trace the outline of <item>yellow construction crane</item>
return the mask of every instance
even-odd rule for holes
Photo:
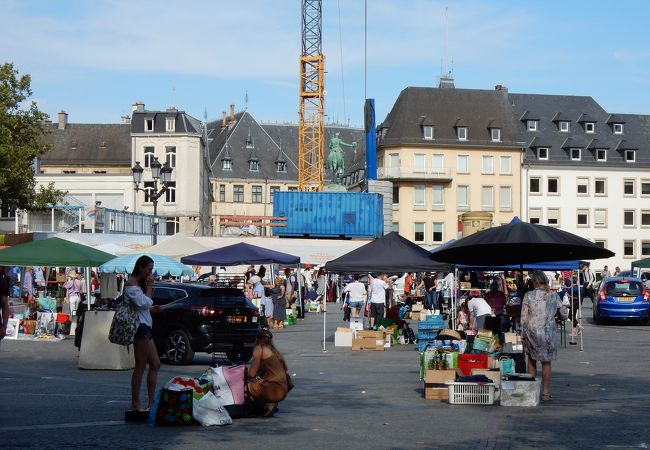
[[[324,184],[324,61],[321,36],[322,32],[322,0],[302,0],[302,53],[300,57],[300,79],[299,140],[298,144],[299,154],[298,178],[300,191],[322,191]]]

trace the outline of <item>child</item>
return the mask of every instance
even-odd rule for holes
[[[458,308],[457,314],[456,325],[457,323],[456,330],[463,331],[467,330],[468,326],[468,321],[469,313],[467,305],[464,301]]]

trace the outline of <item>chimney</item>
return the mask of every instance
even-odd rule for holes
[[[63,110],[61,110],[58,114],[58,130],[62,130],[66,129],[68,121],[68,114]]]
[[[443,89],[448,88],[452,89],[455,88],[454,81],[454,79],[450,73],[445,76],[441,76],[439,80],[439,83],[438,88],[439,88]]]
[[[233,122],[235,121],[235,106],[234,104],[230,104],[230,121]]]
[[[130,124],[131,122],[131,117],[128,115],[122,115],[121,118],[121,123],[124,124]]]
[[[171,106],[166,109],[166,112],[177,112],[177,111],[176,107],[172,106]]]
[[[222,114],[222,127],[226,127],[227,125],[227,115],[226,111],[223,111]]]
[[[144,103],[140,101],[141,102],[137,102],[132,105],[132,111],[135,112],[143,112],[145,109],[145,105]]]
[[[498,85],[496,85],[495,88],[496,91],[501,91],[507,94],[508,93],[508,89],[507,87],[500,84]]]

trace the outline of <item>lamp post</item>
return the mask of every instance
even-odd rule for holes
[[[141,188],[142,179],[144,170],[140,165],[138,160],[132,168],[133,180],[135,187],[135,191],[145,191],[145,202],[148,198],[153,204],[152,244],[157,245],[158,224],[157,217],[157,209],[158,199],[168,190],[168,184],[171,180],[172,168],[167,161],[163,166],[158,160],[158,158],[154,158],[150,165],[153,184],[153,189]],[[162,185],[158,191],[158,180]]]

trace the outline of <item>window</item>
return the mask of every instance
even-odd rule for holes
[[[286,162],[284,161],[277,161],[276,165],[276,169],[278,173],[284,173],[287,171],[286,166]]]
[[[152,202],[154,193],[155,193],[154,188],[154,182],[152,181],[145,181],[143,185],[144,192],[145,196],[145,203],[147,203]]]
[[[469,173],[469,155],[458,155],[457,158],[457,173]]]
[[[469,186],[457,186],[457,205],[458,209],[469,209],[470,204],[469,191]]]
[[[270,189],[270,202],[273,203],[274,201],[274,197],[275,193],[280,191],[280,187],[278,186],[271,186]]]
[[[444,209],[444,185],[433,184],[432,189],[433,205],[434,209]]]
[[[499,189],[499,209],[502,211],[512,211],[512,188],[509,186],[501,186]]]
[[[528,131],[537,131],[538,127],[538,121],[534,120],[528,120],[527,123],[527,127]]]
[[[420,243],[424,242],[425,236],[425,224],[423,223],[414,223],[414,242],[416,242]]]
[[[606,248],[607,246],[607,241],[602,239],[596,239],[595,241],[594,239],[594,244],[602,248]]]
[[[166,131],[169,132],[174,132],[175,130],[175,117],[169,117],[167,118],[166,119]]]
[[[225,170],[232,170],[232,163],[230,159],[225,159],[223,160],[222,161],[222,169]]]
[[[426,155],[424,154],[414,154],[414,163],[413,172],[425,172],[426,170],[426,159],[425,161]]]
[[[602,228],[607,226],[607,210],[605,209],[595,209],[594,212],[594,226]]]
[[[635,225],[635,210],[624,210],[624,226],[627,227],[634,227]]]
[[[255,160],[251,160],[250,162],[249,160],[249,171],[256,172],[258,171],[259,167],[259,161]]]
[[[539,147],[541,148],[537,148],[537,156],[539,160],[548,160],[549,158],[549,149],[547,148]]]
[[[292,186],[294,187],[288,187],[288,191],[291,192],[296,192],[298,191],[298,187]]]
[[[167,147],[166,148],[166,162],[171,166],[169,167],[175,168],[176,166],[176,147],[174,146],[169,146]]]
[[[144,167],[146,168],[151,167],[151,163],[153,162],[155,156],[154,147],[146,146],[148,147],[144,147]]]
[[[180,222],[179,217],[167,217],[165,221],[166,223],[166,235],[172,235],[178,233],[180,230]],[[165,289],[165,291],[170,291],[183,292],[175,289],[168,289],[170,290]],[[171,299],[168,301],[172,301],[176,299]],[[161,289],[155,289],[158,291]],[[158,301],[157,304],[161,304]]]
[[[148,132],[153,132],[154,130],[154,119],[152,118],[145,118],[145,131]]]
[[[623,134],[624,128],[623,124],[617,123],[613,125],[613,133],[616,134]]]
[[[581,149],[579,148],[571,148],[570,150],[570,154],[571,160],[576,161],[580,161],[581,159]]]
[[[242,185],[236,185],[234,186],[233,187],[233,202],[242,203],[244,202],[244,186]]]
[[[541,208],[530,208],[529,211],[529,223],[534,224],[540,224],[541,222],[542,213]]]
[[[555,195],[559,194],[559,178],[553,178],[549,177],[547,180],[547,193],[550,194],[555,194]]]
[[[559,124],[559,131],[562,132],[569,132],[569,122],[567,121],[560,121]]]
[[[641,180],[641,196],[650,196],[650,180]]]
[[[577,195],[582,196],[588,195],[589,193],[589,179],[587,178],[577,178]]]
[[[596,152],[596,160],[602,162],[607,160],[607,151],[604,149],[597,149]]]
[[[548,208],[547,211],[547,225],[552,226],[560,226],[560,210],[557,208]]]
[[[423,129],[423,138],[427,140],[432,140],[433,138],[433,127],[431,126],[424,126]]]
[[[437,243],[442,243],[444,240],[444,224],[442,223],[433,223],[432,226],[432,242]]]
[[[589,210],[587,209],[578,209],[577,212],[577,225],[580,227],[588,227],[589,225]]]
[[[594,133],[595,131],[595,123],[591,122],[586,122],[585,125],[585,133]]]
[[[439,173],[444,172],[444,155],[440,154],[433,154],[432,157],[432,167],[433,171]]]
[[[219,201],[221,202],[225,202],[226,200],[226,187],[224,184],[220,184],[219,187]]]
[[[635,162],[635,150],[625,150],[624,156],[626,162]]]
[[[75,174],[76,172],[76,170],[62,170],[63,174]]]
[[[392,231],[398,233],[399,233],[399,222],[393,222],[392,225]]]
[[[252,186],[252,203],[262,203],[262,186]]]
[[[393,205],[398,205],[400,200],[399,195],[399,186],[395,185],[393,185]]]
[[[491,128],[491,139],[493,142],[497,142],[501,141],[501,129],[499,128]]]
[[[531,177],[529,180],[529,192],[532,194],[540,194],[541,192],[541,178],[537,177]]]
[[[624,252],[624,257],[632,258],[635,257],[635,241],[633,240],[624,240],[623,246]]]
[[[596,178],[594,182],[594,194],[597,196],[605,196],[607,195],[606,190],[606,179],[600,179]]]
[[[168,203],[175,203],[176,201],[176,182],[168,182],[167,185],[167,189],[165,193],[165,202]]]
[[[492,156],[484,156],[486,155],[482,156],[482,173],[485,174],[490,174],[494,173],[494,157]]]
[[[624,180],[624,195],[627,196],[634,196],[635,194],[635,180],[633,179],[628,179]]]
[[[417,207],[423,208],[425,205],[425,186],[423,185],[415,185],[414,188],[414,206]]]
[[[642,210],[641,213],[641,226],[645,228],[646,227],[650,227],[650,210]]]
[[[641,257],[646,257],[650,256],[650,241],[641,241]]]
[[[512,157],[510,156],[500,156],[500,174],[512,174]]]
[[[494,194],[494,190],[493,186],[483,186],[482,191],[481,200],[482,210],[493,210],[494,206],[494,202],[493,198]]]
[[[464,141],[468,139],[467,134],[467,128],[465,127],[458,127],[457,130],[457,136],[458,140]]]

